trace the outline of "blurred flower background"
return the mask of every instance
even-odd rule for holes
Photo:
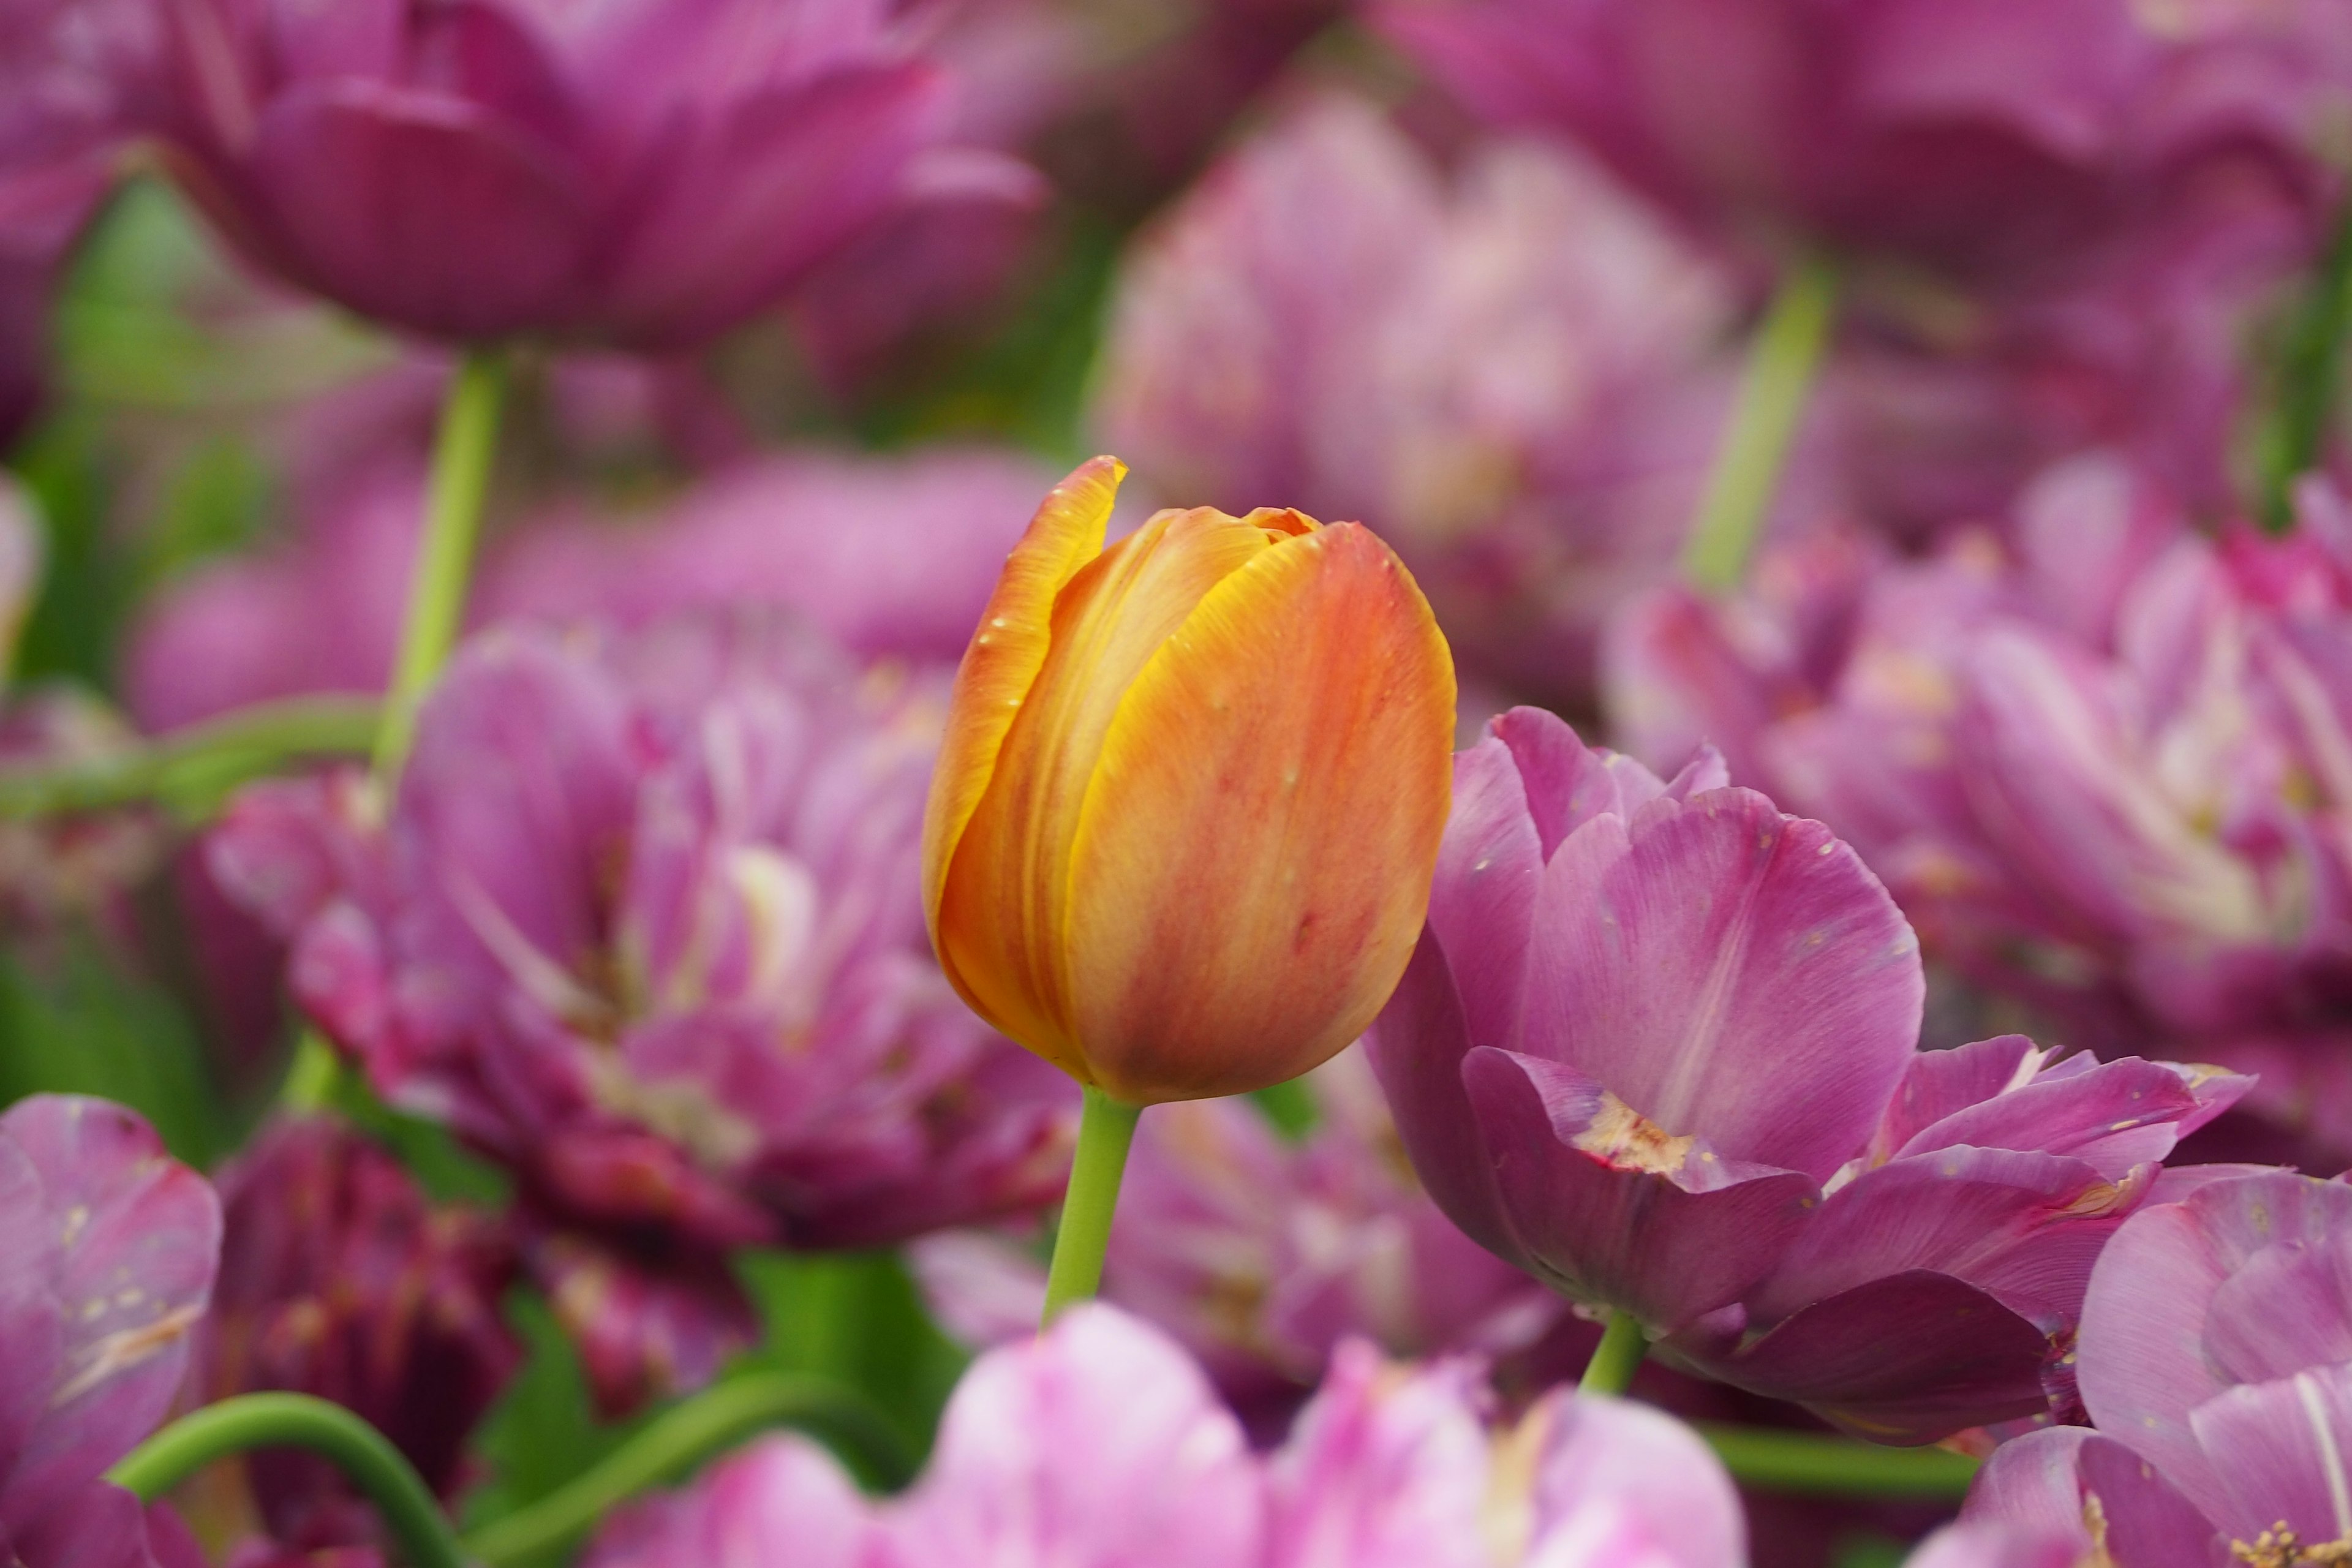
[[[2339,386],[2352,313],[2352,6],[2321,0],[0,0],[0,1563],[366,1568],[414,1549],[335,1466],[284,1448],[202,1466],[145,1513],[99,1478],[170,1414],[265,1390],[320,1395],[380,1428],[490,1564],[1392,1568],[1891,1565],[1952,1518],[1975,1459],[2002,1455],[1921,1564],[2151,1563],[2166,1529],[2284,1568],[2351,1536],[2352,1338],[2271,1327],[2293,1353],[2210,1349],[2141,1447],[2130,1297],[2169,1293],[2164,1226],[2228,1232],[2258,1202],[2312,1216],[2294,1259],[2246,1240],[2200,1289],[2320,1303],[2264,1322],[2352,1321],[2331,1179],[2352,1165],[2352,442]],[[969,1009],[931,952],[919,837],[956,668],[1013,545],[1057,477],[1099,450],[1130,466],[1114,537],[1164,505],[1361,521],[1411,570],[1454,652],[1461,752],[1427,930],[1369,1042],[1255,1095],[1157,1105],[1142,1121],[1097,1307],[1034,1338],[1080,1093]],[[2241,1487],[2198,1398],[2324,1428]],[[1573,1392],[1612,1311],[1658,1342],[1635,1405]],[[1828,1479],[1860,1439],[1942,1446],[1871,1485]],[[1763,908],[1753,948],[1707,921]]]

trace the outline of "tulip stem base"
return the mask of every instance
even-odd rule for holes
[[[2262,521],[2270,532],[2285,532],[2294,521],[2293,489],[2294,480],[2319,461],[2340,390],[2345,339],[2352,328],[2352,201],[2347,201],[2302,310],[2296,315],[2280,363],[2277,398],[2263,445]]]
[[[387,782],[396,775],[413,740],[418,707],[454,645],[460,626],[496,451],[498,429],[508,380],[504,357],[496,349],[476,348],[465,353],[449,386],[436,439],[425,515],[400,645],[373,755],[377,777]]]
[[[373,1501],[411,1568],[466,1568],[467,1560],[445,1515],[425,1482],[388,1439],[352,1412],[329,1402],[299,1394],[268,1393],[237,1396],[195,1411],[152,1436],[112,1468],[108,1478],[147,1502],[210,1463],[253,1448],[299,1447],[319,1454],[334,1465]]]
[[[1946,1500],[1961,1499],[1979,1468],[1979,1460],[1941,1447],[1892,1447],[1812,1433],[1702,1424],[1698,1429],[1736,1480],[1757,1489],[1790,1494]]]
[[[1123,1174],[1141,1107],[1123,1104],[1092,1085],[1087,1085],[1072,1173],[1061,1216],[1049,1272],[1043,1321],[1049,1326],[1066,1307],[1097,1293]]]
[[[1682,561],[1685,580],[1705,593],[1726,593],[1738,587],[1772,500],[1827,344],[1835,315],[1837,283],[1832,267],[1816,256],[1791,264],[1755,333],[1744,374]]]
[[[1580,1393],[1622,1395],[1626,1392],[1649,1347],[1643,1329],[1632,1315],[1620,1311],[1612,1313],[1602,1335],[1579,1383]]]
[[[666,1411],[602,1461],[553,1492],[468,1534],[464,1544],[472,1556],[494,1568],[536,1560],[548,1552],[569,1546],[593,1528],[614,1506],[653,1485],[677,1480],[706,1458],[763,1429],[782,1425],[809,1431],[823,1438],[870,1482],[894,1490],[913,1478],[915,1460],[884,1417],[856,1391],[824,1378],[787,1373],[753,1373],[721,1382]]]

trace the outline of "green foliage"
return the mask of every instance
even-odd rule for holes
[[[108,958],[93,935],[72,931],[53,961],[32,964],[17,954],[0,951],[0,1103],[41,1092],[69,1092],[104,1097],[131,1106],[149,1119],[176,1157],[206,1168],[231,1148],[233,1129],[208,1076],[201,1041],[192,1022],[166,993]]]

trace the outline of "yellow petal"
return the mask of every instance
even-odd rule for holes
[[[1365,1028],[1398,980],[1420,931],[1449,802],[1455,682],[1449,652],[1416,585],[1388,549],[1359,525],[1342,524],[1275,544],[1213,589],[1132,683],[1112,723],[1081,809],[1071,861],[1067,931],[1071,1020],[1097,1083],[1135,1104],[1239,1092],[1293,1077],[1332,1055]]]
[[[1275,530],[1206,509],[1160,513],[1071,577],[1054,604],[1047,657],[1002,743],[996,770],[964,829],[941,891],[935,933],[943,962],[981,1010],[1008,1034],[1083,1079],[1089,1077],[1070,1028],[1064,937],[1070,845],[1083,797],[1107,732],[1127,687],[1209,591],[1279,537],[1313,525],[1286,512]]]
[[[956,676],[943,741],[927,802],[922,845],[924,902],[935,946],[941,892],[953,852],[997,765],[1003,742],[1046,658],[1054,599],[1084,565],[1100,553],[1116,493],[1127,468],[1114,457],[1097,457],[1086,462],[1049,493],[1008,559]]]

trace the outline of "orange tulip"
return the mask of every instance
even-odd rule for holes
[[[1097,457],[1052,491],[1011,556],[960,670],[924,830],[925,895],[932,938],[946,973],[967,1002],[1002,1031],[1117,1100],[1134,1105],[1243,1092],[1294,1078],[1336,1053],[1366,1027],[1397,982],[1420,932],[1449,804],[1455,687],[1450,653],[1415,583],[1385,545],[1358,523],[1322,526],[1295,511],[1263,509],[1239,519],[1208,509],[1161,511],[1108,550],[1103,540],[1123,464]]]

